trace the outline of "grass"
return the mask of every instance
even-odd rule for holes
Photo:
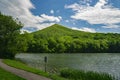
[[[62,70],[61,71],[61,76],[67,78],[71,80],[115,80],[114,77],[111,76],[111,75],[104,73],[100,73],[89,71],[87,72],[78,70],[70,69],[64,69]]]
[[[5,69],[0,68],[0,80],[26,80],[13,74],[9,72],[4,70]]]
[[[8,65],[16,68],[24,70],[30,72],[43,76],[50,78],[54,80],[68,80],[66,79],[54,74],[50,74],[45,72],[38,69],[37,69],[30,67],[23,63],[19,61],[7,59],[4,59],[3,62]]]
[[[111,75],[104,73],[100,73],[89,71],[88,72],[82,71],[71,69],[64,69],[60,71],[60,75],[53,74],[47,73],[43,71],[30,67],[23,63],[19,61],[14,60],[4,59],[3,62],[10,66],[24,70],[30,72],[40,75],[50,78],[53,80],[115,80],[114,77],[111,76]]]

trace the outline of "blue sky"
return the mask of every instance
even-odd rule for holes
[[[59,24],[66,26],[72,29],[81,30],[79,31],[96,32],[102,32],[107,33],[105,32],[116,33],[120,33],[120,0],[3,0],[1,1],[0,2],[0,11],[5,14],[8,15],[12,16],[15,18],[19,18],[19,19],[24,25],[24,27],[25,28],[21,29],[26,31],[31,32],[45,28],[56,23]]]

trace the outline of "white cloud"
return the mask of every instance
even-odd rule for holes
[[[24,32],[31,33],[31,31],[24,29],[19,30],[21,31],[21,35],[22,34],[26,33]]]
[[[57,17],[53,16],[51,16],[44,14],[39,15],[41,16],[37,15],[33,15],[31,11],[29,10],[31,9],[35,9],[34,5],[32,4],[30,0],[0,0],[0,11],[4,14],[12,16],[15,18],[19,18],[20,21],[24,24],[24,28],[26,28],[26,29],[30,27],[34,28],[38,29],[36,30],[42,29],[53,24],[57,22],[61,22],[59,21],[63,18],[60,16],[55,16]]]
[[[91,24],[103,24],[110,27],[109,25],[114,25],[120,23],[120,9],[118,8],[112,7],[114,6],[108,5],[108,4],[107,0],[100,0],[95,4],[97,5],[92,6],[88,5],[88,3],[85,5],[83,5],[76,3],[69,5],[65,5],[65,8],[69,8],[73,10],[75,13],[75,14],[70,17],[77,20],[84,20],[90,23]],[[115,28],[113,27],[111,26],[111,28]],[[106,28],[105,26],[104,28]]]
[[[76,23],[74,22],[71,23],[74,25],[76,25]]]
[[[70,20],[66,20],[64,21],[68,23],[69,21]]]
[[[51,10],[50,13],[53,14],[54,14],[54,10]]]
[[[25,28],[21,29],[21,33],[23,33],[25,31],[29,33],[30,33],[37,30],[43,29],[51,25],[56,24],[54,23],[43,23],[39,24],[36,24],[35,27],[23,27]]]
[[[58,17],[50,16],[43,14],[41,14],[39,18],[41,21],[46,22],[44,21],[56,22],[61,22],[59,21],[63,18],[59,16]]]
[[[99,2],[97,2],[96,6],[95,4],[95,8],[100,8],[105,6],[106,3],[107,5],[107,0],[99,0]]]
[[[73,30],[77,30],[87,32],[95,33],[96,31],[96,30],[92,28],[82,27],[83,28],[72,27]]]
[[[108,29],[113,28],[120,28],[120,26],[118,25],[108,24],[110,25],[102,26],[104,28],[110,28]]]

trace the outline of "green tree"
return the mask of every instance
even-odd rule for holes
[[[62,43],[58,43],[57,45],[56,52],[60,53],[64,53],[66,49],[65,45]]]
[[[0,57],[3,58],[14,58],[15,54],[19,51],[19,46],[18,42],[20,37],[20,30],[23,26],[20,22],[19,23],[17,19],[14,19],[10,16],[6,16],[0,13]]]

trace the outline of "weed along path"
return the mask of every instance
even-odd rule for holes
[[[27,80],[52,80],[47,78],[46,78],[42,76],[32,73],[22,70],[11,67],[7,65],[2,62],[2,59],[0,59],[0,67],[8,71],[21,77],[26,79]],[[7,76],[7,75],[6,74],[6,76]]]

